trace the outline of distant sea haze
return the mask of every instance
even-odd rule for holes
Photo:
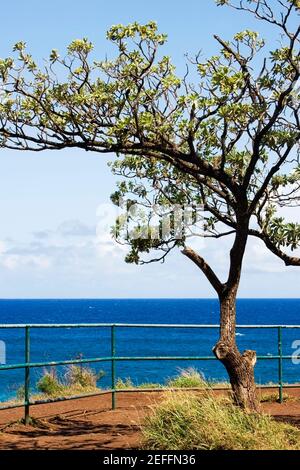
[[[106,299],[58,300],[0,300],[0,324],[21,323],[130,323],[191,324],[217,324],[219,320],[219,307],[216,299]],[[122,329],[116,331],[116,354],[124,356],[175,356],[179,354],[186,356],[212,355],[211,350],[218,337],[218,331],[209,329],[198,330],[180,329]],[[111,356],[110,333],[109,329],[34,329],[31,333],[31,361],[38,362],[71,359],[81,357],[91,357]],[[150,382],[163,383],[169,378],[178,374],[179,370],[193,366],[199,370],[206,378],[221,381],[227,380],[226,370],[216,361],[143,361],[131,362],[117,363],[117,376],[124,379],[130,377],[134,383]],[[239,299],[237,308],[239,324],[300,324],[300,299]],[[276,355],[278,351],[276,329],[246,330],[237,331],[237,341],[240,349],[255,349],[259,355]],[[20,330],[0,330],[0,340],[6,343],[7,363],[24,362],[24,332]],[[0,371],[0,397],[2,401],[15,395],[16,391],[22,384],[24,373],[21,369],[20,370]],[[278,382],[278,360],[260,360],[256,367],[256,382],[261,383]],[[293,346],[300,337],[300,330],[283,330],[283,355],[291,355],[294,351]],[[283,380],[290,383],[300,382],[300,365],[293,364],[291,360],[285,360]],[[110,387],[110,363],[91,365],[96,370],[104,370],[105,376],[99,381],[99,386]],[[32,372],[33,385],[43,371],[35,368]],[[64,367],[58,367],[58,374],[64,374]]]

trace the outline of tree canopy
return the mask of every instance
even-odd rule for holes
[[[161,54],[167,36],[159,32],[155,21],[144,24],[114,25],[106,36],[117,48],[116,58],[97,61],[90,59],[93,46],[86,38],[74,40],[68,47],[66,55],[61,56],[57,50],[52,50],[44,66],[39,67],[28,51],[24,42],[18,42],[14,47],[14,55],[0,60],[0,148],[38,151],[80,147],[87,151],[117,154],[111,170],[122,179],[111,199],[116,202],[123,197],[145,208],[155,204],[168,208],[174,205],[201,205],[204,211],[204,236],[217,238],[238,232],[241,227],[249,235],[262,240],[269,249],[287,265],[300,265],[300,259],[291,253],[300,245],[300,224],[285,221],[278,211],[281,207],[298,205],[300,200],[299,123],[300,29],[298,19],[300,7],[299,0],[276,0],[271,3],[266,0],[218,0],[217,4],[252,13],[257,19],[273,24],[281,43],[269,53],[259,33],[248,30],[239,32],[230,40],[214,36],[220,49],[217,54],[205,60],[200,54],[188,60],[186,76],[179,78],[170,57]],[[177,237],[171,232],[169,237],[126,238],[131,248],[126,261],[138,263],[142,261],[163,260],[173,247],[184,246],[183,252],[200,267],[219,293],[223,285],[201,256],[185,246],[186,239]],[[160,250],[159,256],[143,258],[151,249]],[[146,221],[137,216],[137,230],[142,230]],[[236,260],[239,265],[242,260],[240,255]],[[121,221],[117,230],[122,233]]]

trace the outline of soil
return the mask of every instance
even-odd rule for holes
[[[31,425],[26,426],[21,423],[23,412],[22,408],[6,410],[0,410],[0,450],[56,450],[77,449],[82,450],[93,449],[97,450],[134,449],[139,448],[141,440],[140,426],[145,415],[150,411],[151,407],[162,398],[164,392],[132,392],[128,393],[120,392],[117,396],[117,406],[116,410],[111,410],[111,398],[109,394],[96,397],[89,397],[60,402],[35,405],[31,406],[30,414],[33,419]],[[272,415],[276,419],[296,425],[300,428],[300,389],[288,389],[289,398],[285,403],[267,402],[262,404],[262,411]],[[262,395],[277,393],[273,390],[263,390]]]

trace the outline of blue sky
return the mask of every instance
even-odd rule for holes
[[[215,296],[207,281],[195,267],[178,252],[172,254],[164,265],[158,264],[141,267],[125,265],[123,249],[112,246],[108,236],[96,241],[97,207],[108,202],[115,183],[107,165],[107,158],[75,150],[38,154],[0,150],[0,298],[99,297],[207,297]],[[72,0],[32,1],[15,0],[12,7],[8,1],[1,6],[1,26],[0,57],[8,55],[13,44],[20,40],[26,41],[32,54],[41,62],[53,47],[62,51],[74,38],[87,37],[95,43],[95,53],[100,59],[114,52],[105,38],[105,32],[112,24],[156,20],[161,31],[166,32],[169,38],[164,52],[173,57],[179,73],[184,70],[184,54],[188,52],[192,54],[201,49],[204,55],[211,55],[218,49],[212,37],[214,33],[226,38],[246,28],[260,30],[266,38],[271,37],[269,29],[254,21],[250,16],[215,6],[213,0],[192,1],[153,0],[149,2],[133,1]],[[258,243],[251,243],[247,253],[240,295],[244,297],[299,297],[300,269],[286,268]],[[221,276],[226,276],[228,242],[203,245],[202,252],[212,263]],[[294,216],[299,218],[296,210]]]

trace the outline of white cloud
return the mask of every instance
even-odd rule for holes
[[[48,256],[40,255],[35,256],[33,255],[27,255],[9,254],[1,253],[0,258],[0,265],[10,270],[13,270],[24,267],[29,267],[43,269],[48,269],[51,265],[51,260]]]
[[[62,236],[73,236],[77,237],[94,236],[95,234],[95,230],[97,230],[93,227],[90,227],[77,220],[68,220],[59,225],[56,232]]]
[[[5,242],[4,242],[0,240],[0,257],[5,251]]]
[[[118,244],[114,241],[109,233],[100,233],[96,235],[96,228],[90,227],[77,220],[69,220],[60,224],[56,229],[48,230],[43,230],[32,233],[33,237],[27,243],[19,240],[0,241],[0,267],[9,271],[27,268],[32,270],[43,271],[51,269],[54,271],[57,270],[69,271],[73,276],[75,272],[79,275],[85,272],[95,273],[101,267],[102,271],[117,269],[119,264],[123,263],[124,256],[126,252],[126,248]]]
[[[215,294],[199,269],[176,249],[168,256],[165,264],[156,263],[143,267],[125,264],[124,257],[128,248],[113,241],[108,231],[98,233],[82,223],[67,221],[49,230],[40,230],[48,236],[36,236],[37,231],[25,242],[6,238],[0,241],[0,295],[16,297],[122,297],[174,297],[197,296],[206,297]],[[297,295],[297,283],[293,282],[294,289],[292,293],[290,281],[292,275],[295,280],[300,274],[300,269],[286,268],[283,263],[266,249],[263,243],[255,239],[250,239],[247,247],[242,278],[241,296],[253,296],[257,293],[263,296],[272,296],[276,293],[280,296],[288,295],[293,296]],[[227,239],[207,240],[198,244],[197,249],[216,271],[222,280],[226,279],[228,272],[229,253],[232,242],[232,236]],[[280,277],[278,273],[286,273]]]
[[[99,267],[119,270],[125,270],[124,258],[128,250],[127,246],[116,243],[109,232],[101,231],[96,234],[96,229],[88,226],[79,221],[73,220],[63,222],[54,230],[42,230],[33,234],[33,238],[26,243],[15,240],[0,241],[0,266],[10,270],[27,267],[33,269],[44,270],[56,267],[62,267],[66,270],[75,268],[79,271],[87,269],[97,271]],[[269,252],[261,241],[250,238],[247,247],[244,263],[244,272],[273,273],[283,272],[285,267],[282,261]],[[199,240],[194,246],[221,276],[226,276],[228,269],[229,253],[232,242],[232,236],[226,239],[212,240]]]

